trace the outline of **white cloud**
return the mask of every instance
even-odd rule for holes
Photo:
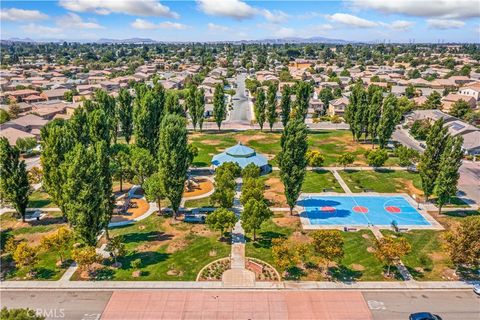
[[[217,32],[227,32],[231,30],[229,27],[221,25],[219,25],[212,23],[208,23],[207,26],[210,31]]]
[[[131,25],[134,28],[143,30],[160,29],[160,28],[165,29],[174,29],[181,30],[186,28],[186,26],[180,23],[171,22],[169,21],[163,22],[156,24],[146,20],[137,18]]]
[[[312,30],[319,32],[326,31],[334,29],[334,27],[330,24],[319,24],[321,25],[316,25],[311,27]]]
[[[276,37],[281,38],[292,37],[296,35],[296,31],[292,28],[282,27],[278,27],[273,31],[273,35]]]
[[[79,15],[72,13],[68,13],[67,15],[62,17],[56,22],[59,27],[66,28],[91,29],[100,29],[104,27],[102,26],[97,23],[93,22],[89,22],[83,21],[81,17]]]
[[[180,16],[176,13],[171,11],[169,7],[163,5],[157,0],[144,0],[140,1],[126,0],[60,0],[59,4],[66,9],[77,12],[94,12],[98,14],[106,15],[112,13],[120,13],[141,16],[157,16],[177,18]]]
[[[465,18],[480,17],[480,6],[477,0],[388,0],[353,0],[355,7],[359,8],[374,9],[382,12],[394,14],[404,14],[412,16],[429,17],[456,18]]]
[[[342,13],[336,13],[332,15],[326,15],[326,18],[330,20],[331,21],[336,22],[355,27],[362,28],[371,28],[380,25],[376,22],[364,19],[353,15]]]
[[[0,12],[0,17],[2,20],[15,21],[32,21],[43,20],[48,18],[48,15],[45,14],[37,10],[27,10],[14,8],[11,8],[7,9],[2,9]]]
[[[404,31],[412,28],[415,24],[415,23],[411,21],[401,20],[396,20],[388,24],[384,24],[388,27],[395,30],[399,30]]]
[[[44,26],[45,25],[39,25],[34,23],[30,23],[27,25],[22,26],[23,31],[27,34],[32,34],[44,36],[49,36],[53,35],[58,36],[62,31],[62,29],[60,28]]]
[[[459,20],[443,19],[428,19],[427,21],[427,25],[431,28],[440,29],[444,30],[445,29],[449,29],[462,28],[465,24],[464,22]]]
[[[258,12],[257,9],[240,0],[197,0],[197,3],[200,10],[206,14],[216,16],[222,16],[229,17],[240,20],[251,18],[255,16]]]
[[[287,21],[289,17],[289,15],[284,12],[280,10],[272,10],[274,11],[266,10],[266,9],[262,11],[262,13],[266,20],[272,23],[283,23]]]

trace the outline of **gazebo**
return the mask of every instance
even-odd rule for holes
[[[255,150],[239,143],[234,146],[227,149],[223,152],[214,156],[211,162],[214,168],[219,166],[226,162],[233,162],[238,164],[242,169],[251,163],[255,164],[256,166],[260,167],[263,174],[270,171],[267,158],[264,156],[256,153]]]

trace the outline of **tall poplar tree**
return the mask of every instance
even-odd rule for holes
[[[117,98],[117,110],[118,118],[122,132],[124,137],[128,145],[129,144],[133,131],[133,98],[127,89],[121,89]]]
[[[196,120],[196,122],[194,122],[194,129],[196,128],[196,124],[197,122],[200,130],[201,131],[202,131],[205,111],[205,103],[204,90],[203,88],[196,91],[195,100],[195,108],[194,112]]]
[[[374,146],[375,140],[377,138],[380,119],[382,108],[383,98],[382,91],[376,89],[370,96],[369,102],[368,119],[368,125],[367,132],[372,142],[372,146]]]
[[[447,134],[447,129],[444,125],[444,121],[440,117],[432,126],[426,140],[426,148],[421,158],[419,165],[420,176],[422,181],[422,188],[427,200],[434,193],[435,182],[439,172],[440,160],[444,150]]]
[[[170,200],[174,213],[174,217],[176,218],[184,189],[184,185],[187,177],[187,172],[190,159],[185,118],[178,115],[170,114],[165,116],[161,124],[160,139],[160,144],[158,152],[158,157],[159,171],[162,177],[164,196]]]
[[[107,151],[106,142],[98,142],[93,145],[88,146],[78,143],[75,146],[72,151],[67,154],[66,160],[62,165],[66,178],[63,195],[65,199],[65,211],[69,222],[80,239],[89,245],[95,245],[97,241],[97,237],[102,229],[106,228],[111,214],[107,211],[113,208],[111,185],[107,180],[109,176],[105,176],[103,163],[108,156]],[[110,185],[110,189],[106,191],[107,185]]]
[[[302,81],[297,84],[296,90],[295,95],[296,93],[295,107],[296,111],[295,116],[303,120],[304,122],[307,115],[308,111],[311,94],[313,93],[313,88],[310,84],[310,83]]]
[[[456,195],[459,176],[460,176],[458,171],[461,165],[463,156],[462,144],[464,139],[460,136],[453,137],[449,136],[446,141],[444,150],[440,160],[439,170],[434,189],[438,200],[436,201],[440,215],[442,207],[446,204],[450,202],[451,198]]]
[[[389,94],[384,101],[380,118],[378,126],[377,131],[378,140],[380,148],[385,148],[395,129],[396,112],[397,104],[397,99],[393,94]]]
[[[221,125],[226,116],[227,111],[224,90],[223,85],[219,83],[215,87],[214,95],[213,100],[213,116],[218,127],[218,131],[219,129],[220,131]]]
[[[195,97],[197,89],[196,86],[192,85],[188,88],[188,89],[185,100],[185,111],[190,113],[190,115],[194,112],[195,106]]]
[[[307,135],[307,129],[302,119],[297,118],[289,121],[282,134],[281,141],[281,147],[282,149],[278,156],[278,161],[280,169],[280,176],[285,188],[285,194],[290,210],[291,214],[300,193],[305,176],[307,163],[306,154],[308,148]]]
[[[42,185],[45,190],[50,196],[55,204],[60,208],[65,219],[65,204],[68,199],[64,199],[63,195],[64,187],[66,179],[64,169],[62,165],[65,160],[67,153],[73,148],[74,142],[72,138],[72,121],[76,121],[75,118],[78,113],[77,111],[75,114],[68,122],[58,119],[49,123],[41,129],[42,152],[40,158],[41,165],[43,170],[43,178]]]
[[[281,120],[284,128],[285,128],[289,120],[291,111],[291,96],[290,98],[291,93],[291,89],[289,86],[285,86],[282,91],[282,95],[280,103],[281,109]]]
[[[361,83],[356,83],[353,87],[351,93],[349,97],[349,103],[346,108],[344,115],[345,120],[349,124],[352,135],[354,141],[357,135],[356,115],[360,104],[361,92],[363,88]]]
[[[5,200],[13,206],[24,222],[25,220],[26,210],[30,193],[31,193],[25,161],[20,159],[20,152],[18,148],[11,146],[6,138],[2,137],[0,140],[0,193]]]
[[[135,143],[139,147],[147,149],[153,155],[155,155],[157,151],[160,125],[160,121],[163,115],[163,107],[158,100],[153,91],[149,90],[141,96],[135,99],[134,120]]]
[[[267,120],[269,124],[270,130],[271,131],[273,130],[273,126],[276,121],[278,116],[276,108],[277,106],[276,100],[277,90],[277,84],[273,84],[268,87],[267,98],[267,105],[266,114]]]
[[[264,91],[262,88],[258,88],[257,90],[255,103],[254,104],[254,111],[257,122],[259,125],[261,130],[263,130],[264,122],[265,124],[266,114],[265,115],[266,107],[266,100]]]
[[[93,99],[97,107],[98,108],[104,111],[106,116],[106,120],[105,124],[109,131],[108,137],[112,139],[116,143],[118,128],[118,119],[115,98],[109,95],[106,91],[102,90],[97,90],[94,95]],[[110,144],[110,140],[106,143]]]

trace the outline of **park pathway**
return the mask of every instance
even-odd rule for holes
[[[337,170],[332,170],[332,173],[336,179],[339,183],[343,190],[348,194],[352,194],[352,192],[348,186],[344,181],[340,174],[339,174]]]
[[[231,269],[225,271],[222,277],[223,285],[229,287],[255,287],[255,275],[253,272],[246,269],[245,246],[245,233],[241,223],[240,216],[243,208],[240,202],[241,192],[243,184],[242,178],[236,178],[236,191],[234,200],[233,211],[236,215],[239,218],[232,231],[232,241],[230,259],[231,257]]]

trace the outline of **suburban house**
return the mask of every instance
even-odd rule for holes
[[[474,97],[476,101],[480,101],[480,82],[476,82],[476,83],[471,84],[464,87],[460,88],[459,93],[460,94],[462,95]]]
[[[345,97],[342,97],[337,99],[330,101],[327,113],[331,116],[335,115],[342,116],[344,115],[346,108],[349,103],[349,99]]]
[[[474,97],[453,93],[451,93],[446,96],[442,98],[442,110],[447,113],[450,112],[454,104],[459,101],[462,100],[468,103],[473,110],[476,106],[476,101]]]
[[[480,155],[480,129],[465,122],[457,118],[435,109],[429,109],[427,110],[414,110],[405,116],[407,123],[412,123],[416,120],[427,120],[433,123],[435,121],[443,117],[444,121],[449,133],[453,136],[461,136],[463,139],[463,148],[465,153],[471,155]]]

